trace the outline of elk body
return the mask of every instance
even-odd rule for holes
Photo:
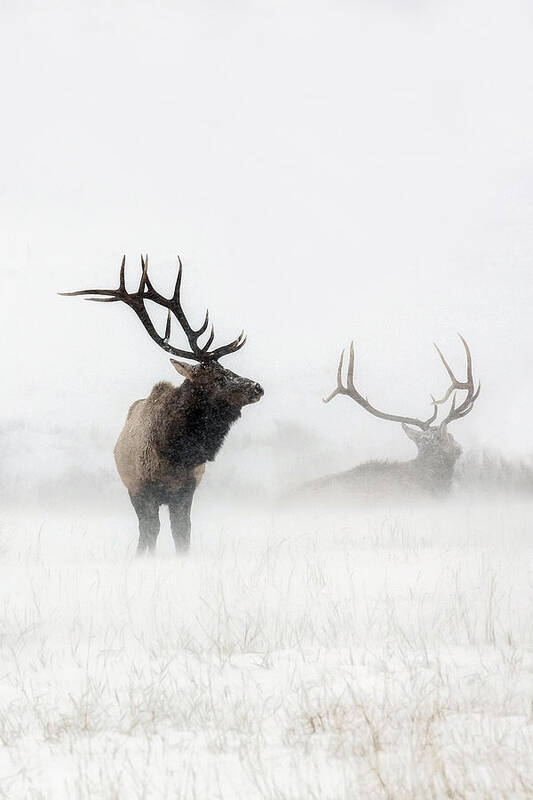
[[[357,390],[354,380],[354,346],[351,342],[347,370],[346,384],[343,383],[344,351],[341,355],[337,373],[337,387],[323,402],[329,402],[338,395],[348,396],[368,412],[381,419],[400,423],[407,436],[416,444],[418,451],[416,458],[407,462],[386,462],[374,461],[363,464],[350,471],[316,481],[313,486],[336,486],[369,496],[388,494],[407,495],[416,492],[433,495],[445,495],[451,488],[455,463],[462,452],[461,448],[448,430],[448,424],[464,417],[471,411],[480,392],[480,384],[475,389],[473,376],[471,352],[465,339],[461,336],[466,356],[466,381],[458,380],[440,350],[435,346],[450,378],[450,385],[442,399],[438,400],[431,396],[433,407],[432,415],[426,420],[382,412],[376,408]],[[452,397],[448,415],[437,425],[438,407],[449,401]],[[457,392],[466,392],[462,401],[457,404]]]
[[[201,479],[208,461],[213,461],[231,426],[240,417],[242,406],[259,401],[263,394],[263,388],[254,381],[237,375],[218,363],[218,359],[240,349],[246,341],[243,333],[229,344],[209,350],[214,338],[213,326],[204,345],[198,343],[209,327],[209,313],[198,330],[191,327],[181,305],[180,294],[182,267],[180,260],[174,293],[171,298],[164,297],[155,290],[148,276],[148,256],[142,259],[142,274],[138,290],[131,294],[125,288],[125,256],[121,264],[119,288],[114,290],[98,289],[63,293],[69,295],[98,295],[87,299],[102,302],[123,302],[134,310],[150,337],[166,352],[197,362],[193,364],[171,359],[172,366],[186,379],[178,388],[167,382],[157,383],[147,398],[136,401],[129,410],[125,424],[114,449],[115,462],[121,479],[127,489],[139,523],[138,554],[154,551],[159,530],[159,508],[168,504],[172,534],[177,552],[187,551],[190,541],[190,512],[194,493]],[[167,309],[165,336],[160,336],[153,324],[145,305],[147,300]],[[190,350],[182,350],[170,344],[172,318],[177,319],[189,342]]]

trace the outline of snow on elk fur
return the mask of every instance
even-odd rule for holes
[[[139,521],[138,554],[154,550],[159,530],[159,507],[168,504],[172,534],[177,552],[187,551],[190,541],[190,513],[193,496],[204,472],[206,461],[213,461],[231,426],[239,417],[243,406],[257,401],[263,396],[263,389],[258,383],[237,375],[219,364],[217,359],[240,349],[246,341],[243,332],[231,343],[209,350],[214,338],[213,325],[204,346],[197,342],[210,325],[208,312],[200,329],[193,329],[187,320],[180,301],[182,266],[180,261],[174,292],[172,298],[166,298],[155,290],[148,276],[148,256],[141,258],[142,274],[138,290],[131,294],[125,288],[125,256],[121,264],[119,288],[114,290],[101,289],[83,290],[63,294],[70,296],[90,294],[103,296],[86,299],[102,302],[123,302],[133,309],[152,339],[166,352],[198,362],[194,365],[171,359],[173,366],[186,380],[178,388],[167,382],[157,382],[148,398],[136,401],[131,407],[114,451],[117,470],[128,491]],[[159,335],[144,305],[147,299],[168,310],[164,337]],[[169,344],[172,316],[177,319],[188,339],[190,350],[182,350]]]

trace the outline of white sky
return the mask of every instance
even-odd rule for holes
[[[476,411],[453,427],[457,440],[524,454],[533,451],[532,397],[533,209],[533,5],[525,2],[247,2],[4,2],[0,6],[2,101],[0,193],[0,263],[4,293],[1,323],[3,372],[2,415],[7,420],[38,414],[47,426],[89,418],[118,431],[129,403],[146,393],[157,378],[175,379],[165,354],[150,341],[129,309],[55,297],[55,291],[116,284],[121,253],[136,272],[141,251],[149,253],[156,283],[169,286],[178,252],[183,256],[185,300],[199,320],[208,304],[221,342],[246,328],[249,339],[244,351],[223,363],[264,383],[267,395],[240,422],[252,436],[281,419],[296,419],[334,446],[345,445],[348,463],[367,456],[412,455],[412,446],[396,425],[373,419],[344,397],[324,407],[319,399],[333,388],[338,351],[353,336],[358,343],[360,387],[376,405],[397,413],[426,414],[429,392],[443,392],[447,379],[431,347],[436,339],[457,365],[463,364],[456,330],[469,339],[483,390]]]

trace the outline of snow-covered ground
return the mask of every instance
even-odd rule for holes
[[[163,526],[157,559],[134,561],[135,523],[128,504],[87,516],[85,511],[2,513],[0,541],[0,797],[57,800],[159,799],[296,800],[472,798],[530,798],[533,794],[533,631],[531,619],[533,504],[505,498],[390,511],[232,507],[202,495],[194,512],[192,555],[175,559],[166,522]]]

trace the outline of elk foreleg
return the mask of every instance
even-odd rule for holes
[[[191,527],[190,513],[193,496],[196,488],[196,483],[191,483],[181,488],[173,493],[169,501],[169,510],[171,529],[177,554],[186,552],[189,548]]]

